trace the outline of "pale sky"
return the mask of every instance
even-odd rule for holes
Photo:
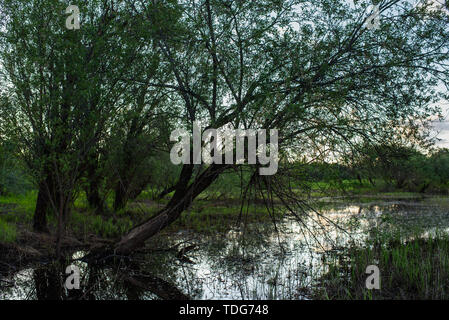
[[[445,116],[445,121],[443,122],[435,122],[434,125],[435,131],[440,133],[436,136],[442,140],[436,143],[437,146],[442,147],[449,148],[449,106],[446,104],[443,109],[443,113]]]

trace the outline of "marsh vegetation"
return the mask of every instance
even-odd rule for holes
[[[448,286],[447,226],[449,183],[449,150],[437,147],[432,125],[444,119],[444,107],[449,99],[449,47],[448,8],[391,0],[379,1],[380,25],[372,26],[371,1],[318,0],[311,2],[296,0],[225,1],[217,0],[88,0],[71,13],[81,15],[79,27],[67,28],[65,12],[71,3],[64,0],[1,0],[0,5],[0,299],[332,299],[447,298]],[[380,266],[383,288],[372,292],[364,286],[366,264]],[[82,270],[82,289],[69,291],[64,285],[65,269],[72,263]],[[222,140],[205,132],[212,130],[246,133],[239,143],[224,146]],[[194,138],[183,140],[184,149],[178,150],[179,132]],[[212,163],[189,152],[200,150]],[[268,175],[266,158],[276,171]],[[184,161],[174,164],[173,155]],[[274,132],[269,138],[261,133]]]

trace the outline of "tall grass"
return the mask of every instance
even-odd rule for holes
[[[321,285],[315,293],[315,298],[328,299],[449,299],[449,238],[447,234],[440,233],[429,237],[415,237],[405,241],[396,235],[389,238],[363,248],[350,248],[345,253],[335,257],[329,265],[329,271],[320,279]],[[368,276],[365,272],[368,265],[377,265],[380,270],[380,290],[370,290],[366,288],[366,280]]]
[[[17,235],[16,226],[0,219],[0,243],[7,243],[14,242],[16,239]]]

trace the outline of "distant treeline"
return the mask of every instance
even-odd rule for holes
[[[388,145],[377,145],[356,148],[344,157],[337,163],[324,163],[324,162],[305,164],[297,163],[297,169],[302,179],[315,182],[325,181],[326,182],[344,180],[358,180],[360,184],[368,183],[373,187],[388,190],[399,190],[415,192],[444,193],[449,192],[449,149],[438,149],[430,153],[425,154],[411,147]]]
[[[344,156],[337,162],[305,162],[299,161],[290,165],[293,181],[299,182],[297,188],[304,186],[303,182],[335,182],[352,180],[362,185],[367,185],[382,191],[389,191],[398,190],[416,192],[439,193],[449,193],[449,149],[438,149],[430,153],[425,154],[412,147],[389,145],[376,145],[356,148]],[[134,183],[140,187],[133,189],[131,200],[136,198],[145,190],[149,190],[153,193],[153,197],[164,196],[171,192],[179,167],[170,164],[167,160],[168,155],[161,153],[145,164],[146,168],[140,171],[139,178],[134,177]],[[16,156],[17,151],[12,144],[0,140],[0,195],[17,194],[26,192],[34,188],[29,177],[25,174],[26,170]],[[225,174],[211,186],[210,193],[220,197],[242,192],[239,187],[251,177],[246,171]],[[114,188],[104,181],[97,187],[101,190],[102,202],[107,194],[114,194]],[[86,180],[84,191],[88,194],[89,185]]]

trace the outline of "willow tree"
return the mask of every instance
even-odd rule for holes
[[[112,122],[129,100],[130,94],[130,84],[121,80],[124,75],[137,74],[146,67],[134,62],[142,62],[141,55],[148,52],[145,36],[149,31],[140,28],[138,19],[134,19],[121,1],[108,1],[92,0],[80,6],[81,22],[80,29],[70,30],[66,27],[68,1],[38,1],[6,0],[0,4],[0,63],[2,104],[0,114],[3,133],[15,141],[38,187],[37,203],[34,215],[34,230],[47,231],[46,217],[49,212],[56,215],[60,232],[66,220],[79,185],[80,178],[88,166],[91,153],[105,137]],[[145,75],[151,71],[145,69]]]
[[[133,1],[133,13],[146,18],[148,23],[157,25],[156,41],[173,76],[173,80],[168,82],[151,81],[148,85],[176,91],[178,103],[174,104],[182,115],[179,125],[191,130],[193,122],[199,120],[205,128],[219,128],[225,126],[244,129],[279,129],[279,145],[283,159],[296,155],[310,154],[312,150],[328,150],[327,155],[347,149],[356,141],[376,141],[398,137],[409,140],[424,141],[428,116],[440,114],[435,103],[447,96],[447,92],[439,92],[434,88],[439,82],[448,85],[448,17],[444,10],[429,10],[427,5],[414,6],[404,1],[379,1],[380,21],[378,29],[372,22],[372,13],[369,8],[370,1],[355,1],[355,5],[343,0],[264,0],[258,1],[180,0],[176,5],[181,14],[178,24],[183,26],[183,32],[174,32],[165,25],[154,23],[161,19],[152,1]],[[236,165],[200,165],[184,164],[173,195],[167,205],[155,216],[134,228],[117,243],[114,249],[117,253],[128,254],[146,240],[177,219],[186,208],[223,173]],[[266,192],[279,197],[295,215],[297,210],[286,201],[295,197],[282,186],[282,167],[275,177],[259,177],[256,169],[253,176],[263,186]],[[133,76],[135,81],[146,81]]]

